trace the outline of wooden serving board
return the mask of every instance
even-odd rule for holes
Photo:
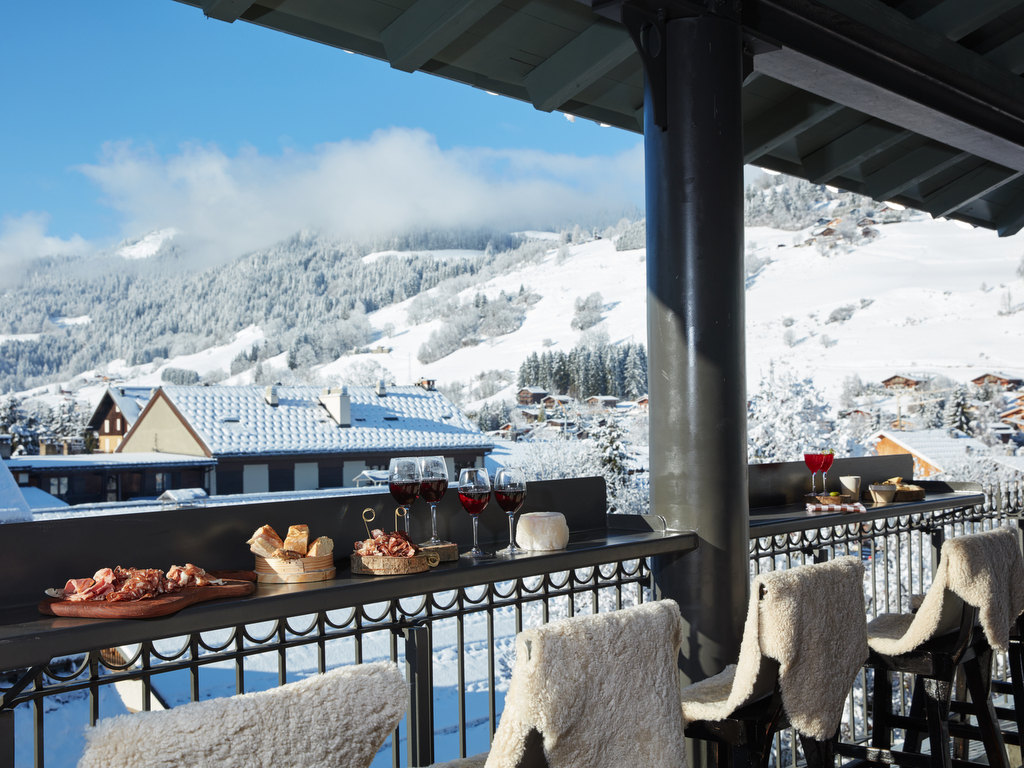
[[[84,618],[124,619],[149,618],[169,615],[196,603],[217,599],[243,596],[253,593],[257,588],[253,580],[230,580],[227,584],[185,588],[178,592],[136,601],[113,602],[99,601],[84,601],[78,602],[46,598],[39,603],[38,609],[42,614],[65,617]],[[248,576],[250,572],[236,572]],[[213,575],[219,572],[209,572]]]
[[[926,497],[926,492],[922,489],[920,490],[897,490],[894,498],[894,502],[902,502],[922,500]]]
[[[350,562],[350,569],[353,574],[368,575],[396,575],[417,573],[426,571],[440,562],[439,557],[436,553],[414,555],[410,557],[374,556],[363,556],[353,553]]]
[[[329,580],[334,578],[336,574],[336,568],[332,567],[325,570],[297,573],[266,573],[262,572],[258,573],[258,581],[261,583],[280,584],[297,583],[305,583]]]

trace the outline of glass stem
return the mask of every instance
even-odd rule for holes
[[[436,511],[436,503],[432,503],[431,506],[432,537],[432,540],[437,540],[438,538],[437,530]]]
[[[827,492],[827,487],[826,483],[827,479],[827,471],[822,470],[824,471],[822,472],[823,478],[823,487],[822,494],[826,494]]]
[[[515,549],[514,534],[514,512],[509,514],[509,536],[510,540],[509,545],[509,549],[510,551]]]
[[[812,494],[816,494],[816,472],[812,472]]]
[[[475,551],[479,550],[478,539],[478,516],[473,516],[473,536],[474,540],[473,549]]]

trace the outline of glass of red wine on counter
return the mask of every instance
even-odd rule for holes
[[[458,487],[459,500],[466,511],[472,516],[473,524],[473,549],[461,555],[464,557],[485,557],[491,555],[479,548],[478,539],[478,520],[479,516],[489,503],[491,488],[489,477],[485,469],[468,468],[461,470]]]
[[[437,530],[436,507],[443,497],[448,487],[448,471],[444,457],[440,456],[432,456],[419,459],[421,476],[420,495],[431,507],[431,514],[432,536],[425,544],[434,545],[449,543],[439,539]]]
[[[406,533],[410,532],[410,526],[408,516],[409,507],[419,495],[421,490],[421,477],[419,459],[412,457],[391,459],[389,467],[389,488],[391,495],[404,511]]]
[[[494,483],[494,492],[497,503],[509,516],[509,532],[510,542],[508,547],[496,553],[500,556],[512,556],[526,551],[516,547],[514,535],[514,515],[522,506],[526,497],[526,487],[525,474],[521,468],[503,467],[496,472]]]

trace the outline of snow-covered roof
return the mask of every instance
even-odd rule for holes
[[[39,488],[31,486],[22,486],[20,489],[25,500],[31,510],[48,509],[55,509],[69,506],[66,502],[46,492]]]
[[[155,391],[152,387],[123,387],[109,387],[101,398],[89,423],[92,428],[98,429],[101,421],[106,415],[109,409],[107,404],[108,398],[119,408],[128,427],[134,424]]]
[[[0,523],[32,521],[33,517],[31,510],[9,469],[5,466],[0,466]]]
[[[882,430],[868,438],[874,440],[884,437],[899,445],[941,472],[962,460],[968,455],[990,455],[989,446],[959,430],[941,428],[909,431],[894,431]]]
[[[378,396],[372,387],[347,387],[351,405],[351,427],[339,427],[317,400],[321,390],[305,386],[277,387],[278,406],[268,404],[263,386],[215,386],[207,387],[167,386],[162,390],[215,456],[305,453],[379,453],[400,452],[489,451],[494,444],[464,414],[439,392],[426,390],[418,386],[389,387],[386,396]]]
[[[520,392],[526,391],[532,394],[547,394],[547,390],[543,388],[530,386],[531,387],[524,387],[517,390]]]
[[[995,463],[1004,466],[1024,475],[1024,456],[1020,455],[995,455],[991,458]]]
[[[4,464],[12,471],[42,471],[54,469],[77,470],[86,470],[100,468],[126,469],[151,466],[215,466],[216,460],[207,457],[166,453],[144,452],[146,453],[100,453],[67,455],[21,456],[4,460]]]

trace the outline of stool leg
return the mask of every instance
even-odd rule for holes
[[[835,740],[820,741],[808,738],[801,735],[800,740],[808,768],[834,768],[834,744]]]
[[[873,722],[871,741],[872,747],[886,750],[891,749],[892,741],[892,733],[890,723],[890,718],[892,711],[892,675],[891,671],[875,668],[873,678],[873,692],[872,696]]]
[[[990,694],[989,680],[991,667],[991,650],[963,663],[963,667],[968,689],[989,764],[993,768],[1008,768],[1008,760],[1002,734],[998,724]]]
[[[925,695],[924,686],[921,678],[915,678],[914,691],[913,691],[909,716],[914,719],[921,720],[925,719]],[[924,734],[922,731],[906,729],[904,739],[904,751],[915,753],[920,752]]]
[[[1008,654],[1009,669],[1017,728],[1019,734],[1024,734],[1024,651],[1023,642],[1020,633],[1022,620],[1018,617],[1017,624],[1017,633],[1011,636]]]
[[[931,764],[933,768],[952,768],[948,722],[950,707],[951,682],[929,678],[918,678],[924,684],[925,702],[931,752]]]

